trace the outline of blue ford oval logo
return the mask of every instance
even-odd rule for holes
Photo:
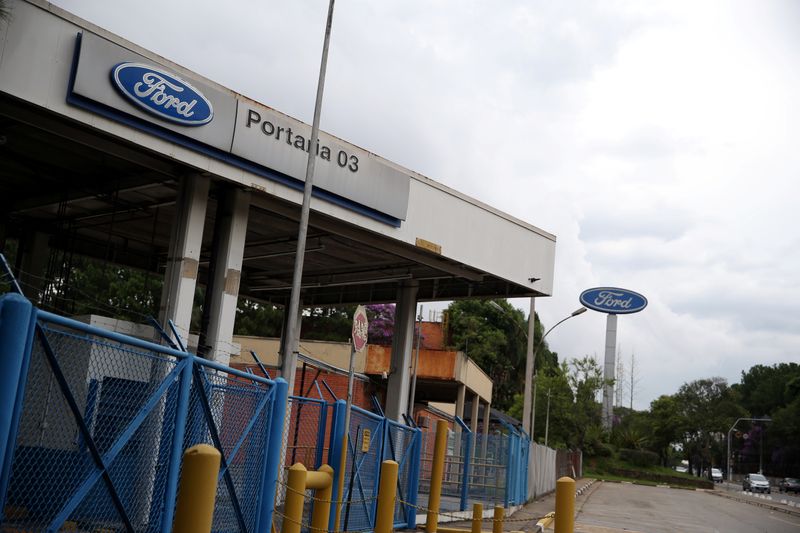
[[[602,287],[584,290],[580,296],[580,302],[585,306],[594,310],[611,314],[628,314],[637,312],[642,310],[646,307],[648,302],[645,297],[633,291],[611,287]]]
[[[183,80],[149,65],[138,63],[127,62],[116,65],[111,72],[113,82],[125,97],[141,108],[165,120],[188,126],[197,126],[209,123],[213,118],[213,109],[211,104],[202,93]]]

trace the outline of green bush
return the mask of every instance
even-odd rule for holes
[[[609,444],[603,443],[596,443],[594,447],[594,455],[598,457],[613,457],[614,453],[613,447]]]
[[[659,461],[659,457],[656,453],[646,450],[619,449],[619,455],[620,459],[636,466],[643,467],[653,466],[657,465]]]

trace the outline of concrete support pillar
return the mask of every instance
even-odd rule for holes
[[[250,193],[238,188],[234,188],[226,190],[221,200],[221,208],[218,213],[217,232],[214,249],[212,254],[213,268],[213,278],[209,282],[206,298],[209,308],[209,316],[208,325],[204,335],[205,344],[208,348],[203,355],[207,358],[227,365],[232,351],[232,342],[247,227],[250,201]]]
[[[613,402],[615,371],[616,342],[617,332],[617,315],[613,314],[607,314],[607,324],[605,346],[604,371],[604,376],[605,384],[603,390],[603,402],[602,425],[605,430],[611,430],[613,422]]]
[[[480,398],[478,394],[474,394],[472,400],[471,406],[470,429],[473,434],[477,434],[478,430],[478,420],[479,414]]]
[[[535,356],[534,352],[535,336],[535,298],[530,298],[530,306],[527,335],[526,358],[526,363],[523,398],[523,415],[522,419],[524,431],[530,436],[532,433],[532,423],[531,419],[532,403],[532,382],[535,366]]]
[[[455,414],[463,420],[464,411],[466,396],[466,385],[462,383],[458,386],[456,402],[455,407]],[[460,432],[460,428],[455,431]]]
[[[398,291],[398,300],[395,315],[395,321],[390,368],[391,372],[388,380],[385,417],[402,423],[402,414],[407,413],[410,384],[410,371],[412,356],[416,307],[416,301],[419,284],[415,280],[403,284]]]
[[[161,297],[159,317],[162,323],[172,320],[184,341],[187,342],[191,320],[207,205],[210,178],[199,175],[189,175],[181,179],[176,206],[176,215],[173,222],[164,283]]]
[[[21,242],[18,253],[22,253],[18,280],[25,296],[35,304],[41,302],[42,292],[45,286],[45,279],[49,256],[49,235],[38,231],[32,231],[27,234],[25,241]]]
[[[483,426],[482,433],[487,436],[489,432],[489,426],[491,414],[491,403],[485,403],[484,408]]]

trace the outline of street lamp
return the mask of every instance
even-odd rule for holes
[[[529,402],[532,404],[530,426],[530,437],[532,442],[534,437],[535,415],[535,405],[536,387],[535,378],[536,374],[535,367],[535,360],[539,348],[548,334],[565,321],[586,312],[587,307],[580,307],[548,329],[535,345],[528,352],[530,356],[530,365],[526,364],[526,387],[526,391],[530,391],[530,387],[527,383],[533,377],[533,400],[526,396],[523,400],[524,412]],[[525,337],[529,347],[533,341],[533,335],[528,335],[515,321],[511,321],[514,325]],[[496,301],[490,300],[489,305],[502,313],[507,314],[507,310],[500,306]],[[523,415],[523,428],[527,430],[527,416]],[[532,311],[528,322],[532,324],[535,316]],[[528,330],[535,331],[532,327]]]
[[[743,417],[737,419],[734,423],[729,430],[727,434],[727,480],[729,484],[731,480],[731,468],[730,461],[731,455],[730,444],[731,434],[734,429],[739,422],[744,420],[749,421],[770,422],[772,421],[770,417],[752,418]]]
[[[539,348],[543,343],[548,334],[554,330],[558,326],[569,319],[584,313],[587,311],[587,307],[580,307],[564,318],[559,321],[547,330],[533,348],[533,360],[535,360]],[[534,441],[535,417],[536,385],[536,373],[534,370],[533,375],[533,387],[534,387],[532,404],[531,427],[530,437],[532,442]],[[548,392],[548,419],[546,427],[546,438],[549,427],[549,390]]]

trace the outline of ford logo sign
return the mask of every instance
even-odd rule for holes
[[[648,302],[645,297],[633,291],[611,287],[602,287],[589,289],[582,292],[579,299],[582,304],[587,307],[594,310],[610,314],[628,314],[638,312],[642,310],[646,307]]]
[[[113,82],[122,94],[134,104],[148,112],[168,121],[188,126],[198,126],[209,123],[213,118],[213,109],[211,104],[202,93],[183,80],[149,65],[138,63],[127,62],[116,65],[111,72]]]

